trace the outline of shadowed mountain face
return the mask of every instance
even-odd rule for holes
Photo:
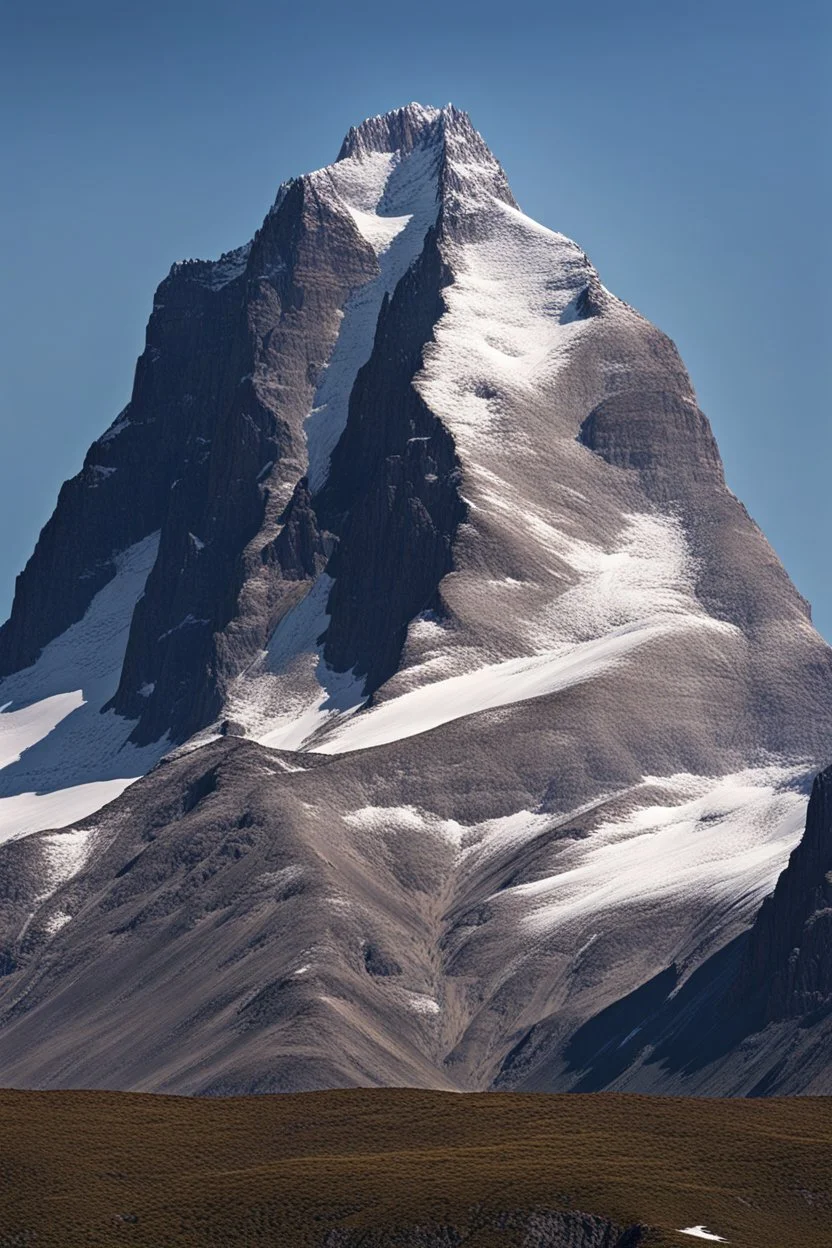
[[[595,1041],[694,991],[750,923],[801,835],[812,775],[827,762],[832,731],[831,655],[766,540],[725,485],[715,442],[673,343],[605,288],[581,248],[522,214],[496,161],[463,112],[412,105],[350,130],[335,164],[284,185],[254,241],[214,261],[178,264],[158,289],[131,401],[67,485],[18,584],[12,614],[0,637],[0,877],[0,1072],[4,1082],[222,1092],[382,1083],[455,1088],[562,1086],[621,1077],[622,1060],[595,1062]],[[788,979],[782,999],[814,1001],[829,976],[822,949]],[[782,931],[809,921],[797,902]],[[690,1075],[677,1069],[661,1076],[675,1089]]]

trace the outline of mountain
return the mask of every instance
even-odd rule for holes
[[[811,778],[829,759],[832,722],[832,655],[763,535],[727,487],[715,441],[673,342],[605,288],[580,247],[523,215],[498,164],[464,112],[411,105],[351,129],[334,164],[284,185],[252,242],[215,260],[176,264],[157,292],[130,402],[66,485],[17,586],[11,617],[0,632],[0,816],[8,839],[0,851],[0,1072],[6,1085],[118,1087],[217,1093],[388,1083],[453,1089],[579,1086],[611,1008],[640,1024],[735,949],[801,836]],[[689,1075],[667,1063],[658,1090],[684,1090]]]

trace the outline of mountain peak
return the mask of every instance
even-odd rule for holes
[[[337,160],[343,160],[363,152],[408,152],[425,139],[447,135],[451,131],[483,142],[475,130],[468,114],[451,103],[439,108],[412,102],[404,106],[366,119],[357,126],[351,127],[344,139]]]
[[[436,147],[442,154],[442,185],[452,195],[477,199],[481,192],[516,207],[505,173],[482,137],[473,125],[468,114],[450,103],[439,109],[412,102],[402,107],[367,119],[349,130],[342,144],[336,164],[373,153],[389,153],[405,157],[417,148]]]
[[[337,159],[343,160],[362,152],[391,152],[399,150],[409,151],[433,129],[444,110],[412,102],[404,106],[366,119],[357,126],[352,126],[343,140]]]
[[[806,804],[806,772],[827,762],[832,729],[832,651],[807,623],[803,604],[759,530],[726,486],[714,438],[671,340],[603,288],[582,247],[518,211],[499,163],[462,110],[408,105],[350,130],[339,161],[292,179],[248,247],[176,268],[158,289],[129,403],[66,485],[16,588],[12,617],[0,630],[0,838],[35,833],[0,849],[0,1071],[4,1080],[218,1094],[355,1083],[564,1091],[604,1079],[635,1090],[720,1091],[719,1082],[660,1061],[635,1062],[666,986],[683,988],[747,926],[798,838]],[[770,1014],[778,1026],[802,1026],[804,1004],[824,1003],[831,983],[814,965],[830,948],[818,920],[829,858],[809,839],[809,861],[776,909],[758,963],[786,976]]]

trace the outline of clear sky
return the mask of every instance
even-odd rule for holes
[[[127,401],[155,286],[176,258],[211,257],[250,238],[282,179],[332,161],[348,125],[411,100],[464,107],[502,162],[523,210],[581,242],[609,287],[660,325],[679,345],[720,443],[729,483],[748,506],[814,608],[816,623],[832,639],[832,584],[828,573],[832,519],[832,446],[827,377],[832,338],[829,139],[832,108],[832,5],[804,0],[666,0],[421,3],[246,0],[63,0],[0,5],[0,265],[0,619],[9,610],[14,576],[26,559],[64,478],[79,470],[86,447]]]

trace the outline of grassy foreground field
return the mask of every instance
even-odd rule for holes
[[[423,1227],[421,1242],[477,1246],[560,1242],[533,1238],[499,1215],[532,1210],[579,1210],[627,1226],[652,1228],[632,1241],[654,1246],[704,1243],[676,1231],[700,1223],[740,1248],[828,1248],[832,1243],[832,1099],[694,1100],[624,1096],[463,1095],[401,1090],[352,1090],[285,1096],[208,1100],[103,1092],[0,1092],[0,1245],[30,1248],[130,1245],[152,1248],[228,1245],[262,1248],[417,1242],[394,1232]],[[450,1228],[444,1240],[429,1237],[440,1227]]]

